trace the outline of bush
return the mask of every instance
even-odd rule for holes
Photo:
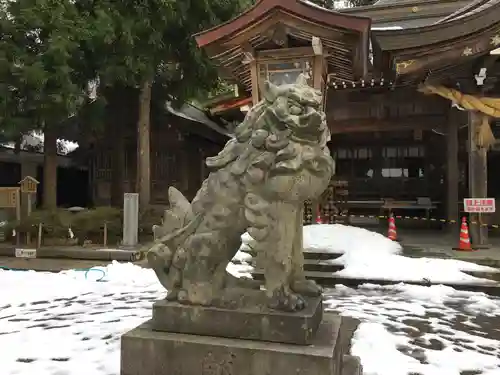
[[[89,240],[96,244],[102,244],[104,236],[104,226],[107,225],[107,234],[108,244],[117,244],[122,234],[122,211],[119,209],[111,207],[100,207],[90,210],[86,210],[73,214],[73,217],[71,221],[71,228],[74,234],[78,239],[78,244],[83,245],[84,241]]]
[[[29,217],[24,217],[19,221],[8,222],[7,228],[15,230],[20,233],[31,233],[32,238],[36,238],[38,234],[38,226],[41,222],[43,224],[42,229],[43,237],[54,238],[68,238],[69,233],[68,228],[72,218],[72,214],[66,210],[62,209],[56,209],[54,210],[39,210],[33,211]]]
[[[165,208],[161,206],[152,206],[141,212],[140,211],[139,220],[139,238],[140,242],[147,242],[153,240],[153,231],[152,229],[153,225],[161,225],[162,220],[164,215]]]
[[[121,209],[105,206],[93,209],[85,210],[75,213],[70,212],[66,209],[48,210],[39,210],[33,211],[29,217],[22,218],[21,222],[11,221],[4,227],[6,231],[14,229],[18,232],[25,234],[29,232],[32,238],[36,238],[38,234],[38,224],[42,222],[43,235],[42,239],[52,243],[56,240],[69,240],[69,229],[70,227],[79,245],[83,245],[88,239],[94,244],[103,244],[105,222],[107,227],[107,240],[109,245],[116,245],[121,241],[123,228],[123,213]],[[153,206],[140,213],[139,218],[139,238],[140,242],[147,242],[151,241],[153,237],[153,233],[152,229],[153,225],[160,225],[164,214],[164,207]],[[66,241],[67,244],[72,241]]]

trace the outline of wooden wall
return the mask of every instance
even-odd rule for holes
[[[446,139],[445,134],[450,105],[439,97],[419,94],[413,86],[399,89],[381,88],[362,90],[329,90],[327,106],[327,120],[333,136],[329,145],[337,166],[336,177],[349,182],[349,200],[367,200],[389,198],[400,200],[414,200],[418,197],[429,197],[435,201],[444,201],[446,193]]]
[[[329,89],[327,96],[327,120],[333,134],[341,134],[357,132],[394,131],[404,130],[441,128],[446,122],[446,118],[450,107],[449,102],[439,97],[423,95],[417,92],[415,87],[394,88],[382,87],[367,89],[337,90]]]
[[[207,173],[203,165],[205,157],[214,155],[219,152],[223,145],[191,133],[183,129],[187,120],[172,116],[168,116],[152,123],[151,134],[151,204],[159,205],[168,204],[168,187],[173,186],[177,188],[190,199],[195,195]],[[94,205],[105,205],[110,203],[111,199],[112,173],[112,146],[107,142],[95,143],[90,159],[91,185]],[[125,134],[123,142],[123,154],[121,158],[123,167],[122,182],[122,192],[134,192],[136,181],[136,141],[135,134]],[[195,126],[206,126],[200,123],[195,123]]]
[[[440,199],[443,193],[444,184],[443,180],[445,160],[444,138],[429,131],[423,131],[421,139],[415,139],[413,132],[409,131],[396,132],[343,134],[334,137],[330,143],[331,152],[336,162],[336,176],[341,179],[349,181],[351,199],[370,199],[391,198],[403,200],[419,197],[431,197],[435,199]]]

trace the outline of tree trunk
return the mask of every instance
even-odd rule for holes
[[[124,182],[124,171],[125,147],[124,136],[119,130],[116,134],[116,139],[112,142],[111,159],[111,205],[114,207],[123,207]]]
[[[122,207],[123,203],[125,167],[125,119],[123,105],[125,100],[121,94],[124,90],[121,89],[117,90],[111,90],[107,99],[109,104],[107,109],[108,113],[108,122],[111,128],[113,139],[111,143],[111,205],[114,207]]]
[[[21,150],[21,148],[23,140],[23,136],[21,135],[16,139],[14,147],[14,152],[16,155],[20,154]]]
[[[138,150],[137,165],[137,191],[139,194],[139,206],[140,210],[146,209],[150,202],[151,189],[150,172],[150,114],[151,98],[152,80],[147,80],[141,85],[139,96],[139,109],[137,129],[138,129],[137,152]]]
[[[44,164],[43,168],[44,172],[43,189],[43,207],[46,209],[57,209],[57,132],[51,127],[46,126],[44,130]]]

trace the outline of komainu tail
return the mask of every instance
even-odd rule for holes
[[[175,257],[178,262],[183,260],[181,253],[177,254],[179,248],[181,248],[188,237],[195,232],[202,218],[202,214],[194,216],[192,210],[190,202],[184,197],[182,193],[173,187],[170,187],[168,192],[169,196],[170,208],[165,211],[163,225],[159,228],[160,232],[155,244],[147,253],[148,262],[157,275],[159,280],[166,289],[170,289],[173,285],[168,285],[174,281],[169,279],[170,268]],[[180,263],[175,265],[179,267]]]
[[[168,195],[170,207],[169,209],[165,211],[164,216],[163,227],[166,233],[172,232],[179,229],[185,225],[193,219],[193,214],[190,202],[183,195],[180,191],[173,187],[170,187],[168,191]]]

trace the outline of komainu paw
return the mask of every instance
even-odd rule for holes
[[[292,281],[290,286],[291,290],[297,293],[305,296],[314,297],[320,296],[322,293],[322,289],[315,281],[311,280],[303,279]]]
[[[270,300],[268,306],[272,309],[284,311],[293,312],[303,310],[306,306],[306,302],[302,296],[291,292],[286,290],[286,288],[282,287],[275,290],[270,297]]]

